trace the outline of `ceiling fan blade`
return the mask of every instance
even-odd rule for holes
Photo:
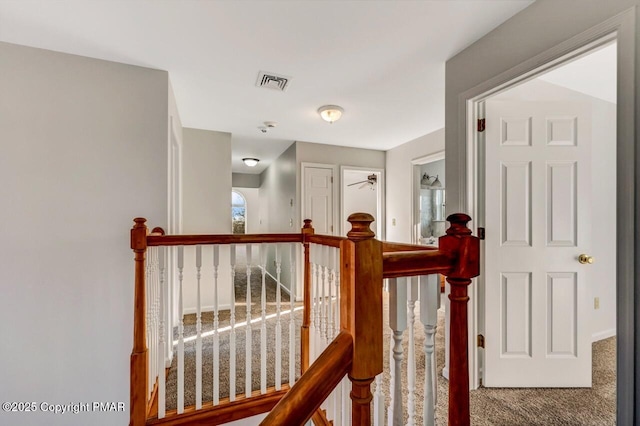
[[[364,183],[368,183],[369,181],[370,180],[366,180],[358,182],[357,182],[350,184],[346,185],[348,186],[352,186]]]

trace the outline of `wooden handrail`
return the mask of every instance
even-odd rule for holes
[[[313,243],[332,247],[339,248],[342,241],[347,239],[344,237],[321,235],[316,234],[308,236],[307,240],[309,243]]]
[[[348,332],[342,331],[336,337],[279,402],[261,423],[261,425],[302,425],[307,422],[348,372],[351,368],[353,353],[353,338]]]
[[[298,243],[302,242],[302,235],[299,233],[295,234],[220,234],[198,235],[148,235],[147,240],[147,246],[165,246],[188,245],[219,244],[246,244],[269,243]]]
[[[390,278],[434,274],[439,273],[447,276],[454,266],[457,259],[452,252],[445,252],[438,250],[432,251],[423,251],[397,252],[383,253],[383,278]]]
[[[437,247],[428,246],[404,243],[390,242],[383,241],[382,243],[383,249],[383,253],[403,251],[430,251],[437,250]]]

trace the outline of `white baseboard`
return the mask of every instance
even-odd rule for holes
[[[447,379],[448,381],[449,377],[449,371],[448,367],[444,367],[446,368],[443,368],[442,373],[443,377]]]
[[[610,329],[606,330],[595,333],[592,336],[592,342],[603,340],[607,338],[612,337],[616,335],[616,331],[615,327]]]

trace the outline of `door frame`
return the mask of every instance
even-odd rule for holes
[[[466,152],[459,159],[467,177],[463,177],[460,205],[475,218],[479,217],[479,176],[478,163],[479,155],[475,127],[481,101],[498,92],[533,78],[541,72],[551,69],[596,47],[613,40],[617,40],[617,166],[617,230],[616,234],[617,258],[616,272],[617,306],[617,424],[632,424],[635,416],[637,381],[635,345],[640,321],[635,316],[637,270],[635,266],[636,260],[640,261],[640,252],[634,249],[638,241],[635,206],[637,187],[636,166],[640,167],[635,147],[638,136],[635,127],[635,119],[638,115],[635,99],[637,84],[635,80],[636,70],[634,62],[636,46],[636,8],[634,7],[597,25],[534,57],[505,72],[491,78],[460,94],[458,105],[460,118],[457,124],[460,134],[465,136]],[[470,383],[472,389],[479,386],[479,375],[477,358],[479,351],[474,343],[478,322],[477,284],[472,284],[470,291],[472,302],[469,306],[469,350]],[[478,221],[470,225],[477,231]],[[620,193],[620,188],[625,188],[624,197]]]
[[[419,244],[420,223],[419,202],[420,204],[419,195],[421,174],[420,171],[420,166],[433,162],[443,160],[445,159],[445,149],[411,160],[412,169],[412,191],[411,195],[412,215],[412,244]]]
[[[386,220],[385,219],[386,202],[385,197],[385,180],[384,169],[350,166],[340,166],[340,203],[339,207],[340,225],[340,235],[345,235],[350,230],[344,229],[344,222],[347,218],[344,217],[344,189],[343,185],[344,179],[344,175],[346,171],[352,171],[367,172],[378,175],[377,190],[377,209],[378,217],[376,217],[376,221],[379,225],[380,229],[380,233],[376,233],[376,238],[379,240],[384,241],[386,232],[385,227]]]

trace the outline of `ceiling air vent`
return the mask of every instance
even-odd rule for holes
[[[291,79],[291,77],[289,77],[268,72],[260,71],[257,79],[256,86],[261,87],[269,88],[281,91],[285,91],[288,87]]]

